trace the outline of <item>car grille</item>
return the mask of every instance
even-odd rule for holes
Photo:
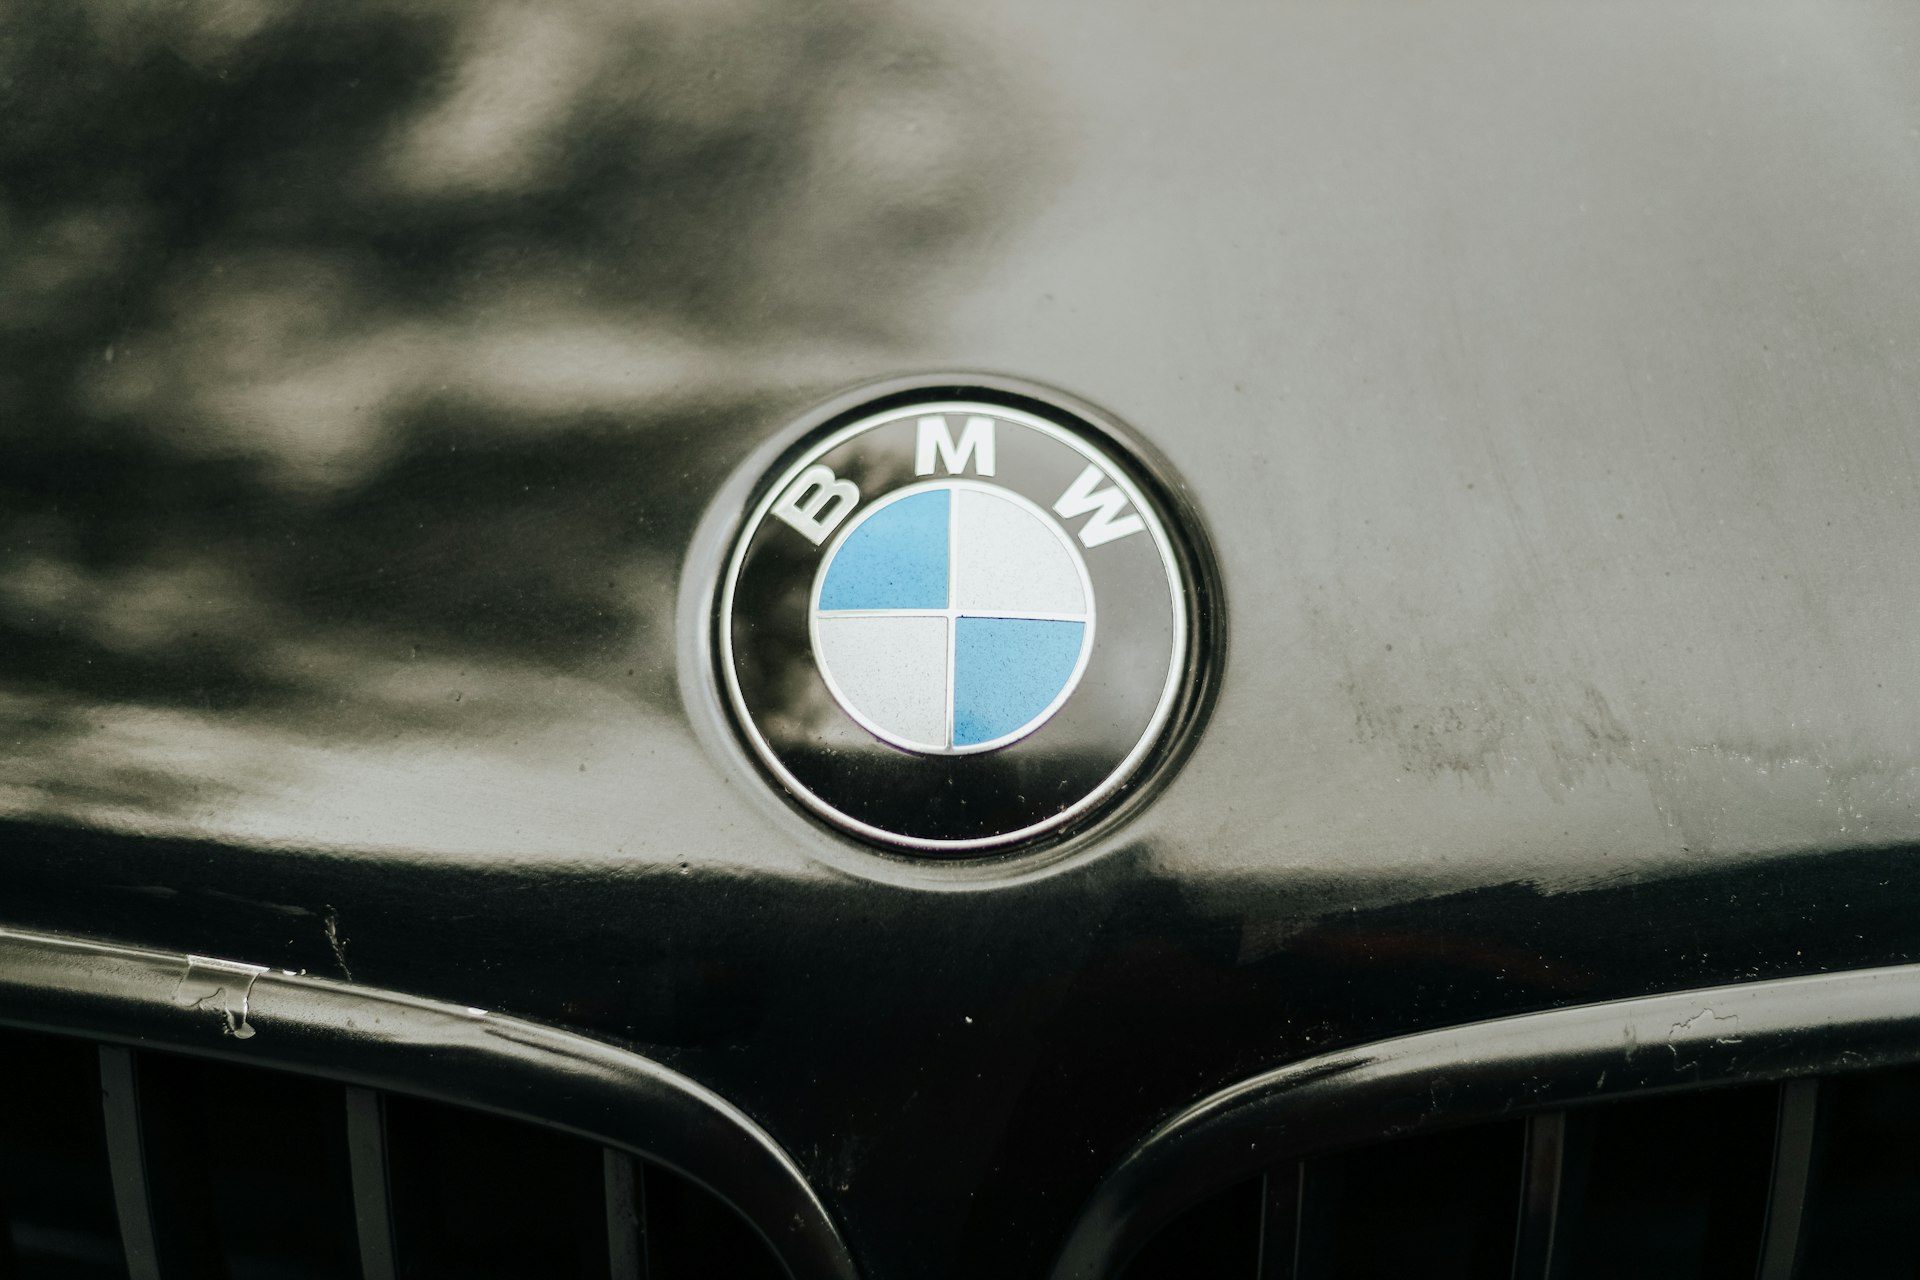
[[[1322,1153],[1269,1170],[1189,1208],[1143,1247],[1124,1271],[1127,1280],[1333,1280],[1404,1276],[1539,1280],[1863,1280],[1916,1274],[1920,1257],[1920,1070],[1902,1068],[1767,1084],[1695,1090],[1562,1109]]]
[[[669,1170],[566,1132],[467,1108],[269,1069],[25,1031],[0,1030],[0,1277],[226,1278],[230,1280],[522,1276],[657,1280],[719,1276],[758,1280],[787,1274],[753,1227],[717,1197]]]

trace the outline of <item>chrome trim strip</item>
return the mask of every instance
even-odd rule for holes
[[[101,1101],[110,1179],[119,1234],[129,1280],[161,1280],[146,1168],[143,1127],[141,1122],[137,1064],[131,1051],[119,1046],[101,1046],[98,1051]]]
[[[1432,1031],[1329,1053],[1258,1075],[1215,1093],[1163,1124],[1140,1142],[1097,1187],[1057,1257],[1052,1280],[1094,1280],[1111,1276],[1174,1215],[1216,1191],[1311,1152],[1609,1098],[1669,1092],[1698,1085],[1773,1081],[1920,1061],[1920,965],[1906,965],[1690,991],[1535,1013]]]
[[[799,1168],[753,1120],[702,1085],[640,1055],[581,1035],[508,1016],[304,974],[0,928],[0,1024],[259,1065],[476,1108],[562,1129],[665,1165],[725,1199],[761,1231],[794,1280],[854,1280],[857,1274],[847,1247]],[[210,966],[251,979],[247,990],[200,994]]]
[[[345,1116],[353,1206],[362,1280],[397,1280],[398,1267],[393,1238],[392,1207],[384,1102],[381,1092],[360,1086],[345,1089]]]
[[[1807,1196],[1812,1177],[1820,1123],[1820,1083],[1816,1078],[1790,1081],[1781,1088],[1767,1218],[1757,1280],[1791,1280],[1798,1267]]]

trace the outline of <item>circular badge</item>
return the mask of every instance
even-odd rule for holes
[[[1044,414],[991,401],[939,399],[901,403],[825,430],[768,484],[738,533],[718,603],[718,662],[739,727],[760,760],[796,799],[840,827],[863,837],[938,855],[982,852],[1056,831],[1111,801],[1155,750],[1192,678],[1190,585],[1163,511],[1140,465],[1120,455],[1110,437],[1065,412]]]

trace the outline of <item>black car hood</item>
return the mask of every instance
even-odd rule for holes
[[[733,1100],[795,1154],[875,1274],[1034,1274],[1103,1170],[1164,1116],[1235,1079],[1338,1045],[1531,1008],[1912,958],[1916,894],[1902,861],[1920,834],[1920,558],[1910,553],[1920,502],[1918,13],[1898,5],[1552,9],[1492,2],[1440,12],[1393,5],[830,4],[647,11],[311,4],[253,24],[35,4],[10,34],[0,328],[0,705],[12,743],[0,768],[0,923],[244,959],[507,1011],[637,1047]],[[1211,534],[1225,647],[1212,714],[1157,800],[1062,863],[949,872],[860,850],[824,833],[725,748],[717,691],[687,660],[712,589],[697,539],[728,479],[789,422],[851,385],[955,369],[1058,385],[1113,412],[1165,454]]]

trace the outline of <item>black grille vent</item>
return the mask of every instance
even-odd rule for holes
[[[1219,1193],[1178,1217],[1140,1250],[1123,1273],[1127,1280],[1456,1280],[1873,1280],[1920,1275],[1920,1070],[1905,1068],[1781,1084],[1721,1088],[1583,1106],[1315,1155]]]
[[[268,1070],[24,1032],[0,1033],[0,1277],[151,1280],[426,1280],[441,1277],[589,1277],[595,1280],[777,1280],[787,1273],[750,1225],[719,1199],[667,1170],[558,1131],[485,1113]]]

